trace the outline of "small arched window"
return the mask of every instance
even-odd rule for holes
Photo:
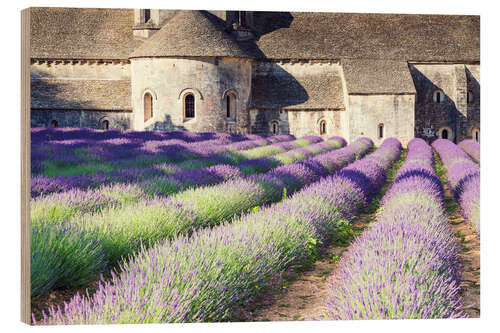
[[[438,103],[440,104],[444,102],[444,93],[443,91],[438,89],[434,93],[434,102]]]
[[[384,137],[384,124],[379,124],[378,127],[378,138],[380,139]]]
[[[320,129],[320,135],[322,135],[326,134],[326,120],[321,120],[319,125]]]
[[[152,93],[147,92],[144,96],[144,123],[153,117],[153,98],[151,94]]]
[[[478,128],[474,128],[472,131],[472,139],[477,142],[479,143],[480,141],[480,129]]]
[[[107,120],[102,120],[101,125],[101,129],[106,130],[110,129],[109,128],[109,121]]]
[[[474,95],[473,95],[472,91],[468,91],[467,94],[467,103],[470,104],[472,103],[474,99]]]
[[[448,131],[447,129],[443,129],[441,133],[441,138],[444,139],[448,139]]]
[[[147,23],[151,18],[151,10],[149,9],[144,9],[144,23]]]
[[[279,125],[278,121],[271,121],[271,133],[274,134],[274,135],[279,133]]]
[[[448,126],[444,126],[440,128],[438,132],[438,138],[447,139],[451,141],[455,140],[454,139],[454,133],[452,129]]]
[[[51,120],[50,125],[50,127],[58,127],[58,123],[57,120]]]
[[[184,115],[186,119],[194,118],[195,116],[195,99],[193,94],[186,94],[184,98]]]
[[[245,27],[247,26],[246,13],[246,11],[239,11],[239,22],[240,26]]]
[[[234,95],[232,94],[227,94],[226,99],[226,117],[229,119],[235,119],[236,109],[236,100]]]

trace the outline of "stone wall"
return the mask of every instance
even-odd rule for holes
[[[51,122],[55,120],[59,127],[78,127],[101,128],[102,120],[108,120],[109,128],[124,129],[130,128],[132,117],[130,99],[130,65],[125,61],[106,62],[84,61],[32,61],[30,74],[33,86],[39,91],[32,91],[31,127],[50,126]]]
[[[344,138],[350,142],[362,137],[368,137],[372,139],[376,145],[380,145],[385,138],[396,137],[405,145],[414,137],[415,101],[415,96],[411,94],[403,95],[348,95],[349,131],[349,136]],[[379,126],[383,125],[383,137],[379,137]]]
[[[107,120],[109,123],[109,129],[118,129],[122,130],[129,129],[131,126],[133,113],[129,112],[111,112],[99,111],[77,110],[67,110],[63,111],[47,110],[31,110],[31,127],[50,127],[53,120],[57,121],[57,127],[83,127],[100,129],[102,125],[102,121]]]
[[[32,104],[31,126],[49,126],[54,119],[59,126],[100,128],[103,120],[108,120],[111,128],[146,130],[152,129],[202,131],[215,131],[271,134],[271,121],[277,121],[279,133],[289,133],[299,137],[305,135],[320,135],[320,121],[326,120],[326,137],[341,135],[351,142],[360,136],[368,136],[378,144],[383,140],[378,137],[378,124],[384,124],[384,138],[393,136],[405,142],[415,136],[424,138],[431,142],[437,138],[441,129],[448,128],[452,132],[451,139],[456,142],[469,138],[480,129],[480,66],[459,64],[409,64],[417,95],[373,95],[349,94],[331,80],[341,76],[338,63],[330,62],[310,64],[306,62],[278,64],[231,58],[140,58],[122,62],[70,61],[33,61],[31,67],[31,79],[39,82],[68,83],[54,88],[52,95],[57,94],[57,103]],[[269,86],[254,88],[260,91],[252,100],[266,104],[269,108],[250,107],[252,76],[260,75]],[[195,96],[195,119],[184,119],[183,98],[187,92]],[[236,120],[226,118],[226,93],[233,93],[236,97]],[[144,124],[144,95],[147,91],[153,95],[153,118]],[[434,101],[434,92],[439,89],[444,93],[444,100],[441,104]],[[131,92],[123,88],[125,82],[130,82]],[[90,84],[97,89],[86,89],[88,97],[82,91]],[[107,90],[114,91],[108,97]],[[61,95],[68,100],[59,100]],[[473,98],[467,99],[468,92]]]
[[[467,91],[472,94],[472,99],[467,105],[467,114],[466,135],[468,138],[472,138],[472,131],[475,129],[480,129],[480,65],[466,65],[465,69],[467,80]]]
[[[272,135],[272,122],[278,122],[278,134],[291,134],[297,137],[308,135],[313,135],[322,136],[326,138],[333,136],[339,136],[346,137],[347,129],[347,113],[344,111],[337,111],[327,110],[319,111],[315,110],[311,111],[303,110],[268,110],[250,109],[250,128],[251,133]],[[326,120],[326,134],[320,135],[320,122]]]
[[[218,131],[246,133],[249,127],[248,106],[250,97],[252,66],[251,61],[246,59],[220,58],[139,58],[131,60],[132,92],[132,105],[135,114],[133,128],[137,130],[149,129],[168,130],[185,130],[201,132],[206,131]],[[184,96],[189,93],[193,94],[195,98],[195,117],[191,119],[184,119]],[[228,92],[236,95],[236,120],[226,118],[226,101],[225,97]],[[147,91],[153,95],[153,117],[144,123],[144,95]]]
[[[86,61],[48,61],[38,62],[36,61],[31,64],[31,79],[42,78],[61,78],[77,80],[83,80],[87,79],[92,80],[130,80],[130,64],[123,62],[98,62],[94,61],[90,62]]]
[[[473,84],[466,73],[466,67],[462,64],[454,64],[450,65],[438,64],[412,64],[410,68],[417,93],[417,97],[415,111],[416,115],[415,124],[415,135],[426,139],[431,142],[439,137],[440,129],[447,128],[451,130],[452,134],[449,138],[455,142],[459,142],[468,136],[468,127],[470,127],[468,119],[469,107],[467,100],[467,93],[469,85]],[[437,90],[443,91],[445,100],[441,103],[437,103],[434,99],[434,95]],[[479,83],[473,89],[479,97]]]

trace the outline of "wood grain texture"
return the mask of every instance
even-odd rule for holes
[[[30,9],[24,9],[21,13],[21,114],[21,321],[27,324],[31,324],[30,283],[30,173],[30,75]]]

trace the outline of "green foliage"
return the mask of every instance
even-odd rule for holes
[[[43,163],[44,167],[42,169],[44,175],[49,177],[62,176],[72,176],[82,174],[92,174],[100,172],[109,172],[116,169],[111,163],[103,161],[82,163],[83,164],[73,165],[69,164],[62,161],[46,161]]]
[[[345,220],[338,220],[335,224],[335,231],[332,235],[332,240],[335,244],[339,245],[344,246],[348,245],[350,241],[354,238],[355,234],[352,225],[349,221]]]
[[[308,237],[306,241],[307,248],[309,253],[308,260],[309,263],[312,263],[319,258],[319,250],[320,248],[323,244],[320,240],[312,237]]]
[[[437,175],[441,180],[443,184],[447,184],[448,182],[447,178],[446,177],[446,168],[442,163],[439,157],[435,152],[434,154],[435,170]]]
[[[30,270],[32,299],[40,296],[49,289],[61,287],[79,287],[88,283],[98,278],[100,272],[104,271],[107,263],[106,256],[104,249],[91,235],[76,229],[69,229],[63,226],[57,229],[40,225],[32,227],[31,240],[31,248],[30,252],[31,258]]]

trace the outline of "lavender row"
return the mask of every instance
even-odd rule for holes
[[[204,157],[183,146],[170,146],[168,153],[160,159],[163,163],[158,163],[147,166],[126,168],[121,168],[117,170],[108,170],[104,172],[86,173],[76,175],[47,177],[42,175],[32,177],[31,182],[31,193],[32,199],[41,195],[57,192],[64,192],[73,189],[85,189],[98,187],[103,184],[116,183],[127,183],[139,181],[149,177],[161,176],[167,174],[178,172],[187,169],[192,169],[225,163],[232,164],[244,158],[239,152],[248,149],[293,140],[293,136],[285,135],[268,138],[235,143],[224,146],[222,141],[217,144],[207,145],[203,142],[199,143],[200,147],[204,147],[205,150]],[[138,164],[145,164],[135,159],[133,163]],[[165,161],[173,162],[177,161],[177,164],[169,163],[165,163]],[[154,160],[150,163],[158,162],[158,158]],[[102,163],[99,163],[99,168],[103,167]]]
[[[46,265],[33,263],[31,267],[39,267],[41,271],[31,270],[32,284],[32,293],[35,297],[52,288],[78,286],[84,281],[91,281],[127,256],[131,255],[143,246],[148,247],[163,239],[189,234],[197,229],[216,225],[249,211],[255,207],[281,200],[285,188],[289,194],[331,172],[335,171],[366,152],[372,147],[373,143],[367,139],[361,139],[349,146],[335,151],[341,145],[336,139],[322,144],[324,153],[308,160],[278,167],[265,174],[255,175],[245,179],[234,179],[215,186],[193,189],[182,192],[168,198],[159,198],[122,205],[109,204],[96,213],[79,215],[61,205],[49,205],[39,214],[32,208],[32,230],[31,257],[32,261],[45,262]],[[85,197],[83,204],[87,206],[98,205],[106,194],[94,192],[94,196]],[[83,241],[73,242],[67,235],[72,233],[83,235],[81,239],[87,240],[88,249],[84,251],[76,251]],[[81,205],[82,196],[75,195],[69,204]],[[128,200],[134,193],[125,192],[120,200]],[[92,262],[91,269],[85,263]]]
[[[478,163],[480,163],[480,145],[479,143],[475,141],[470,139],[468,139],[461,141],[458,145],[459,147],[472,157],[472,159]]]
[[[127,183],[109,186],[102,186],[97,189],[79,190],[71,190],[61,193],[55,193],[31,200],[31,221],[35,224],[38,220],[59,221],[64,221],[77,214],[101,211],[104,207],[113,206],[113,210],[119,206],[147,198],[151,199],[157,196],[167,196],[191,188],[218,184],[228,180],[241,178],[247,175],[262,172],[266,172],[273,168],[282,164],[304,160],[316,154],[334,149],[340,148],[345,144],[345,140],[336,138],[327,141],[310,145],[311,142],[318,141],[319,137],[311,137],[288,142],[284,142],[265,147],[270,149],[259,150],[259,154],[267,153],[272,154],[282,151],[284,152],[273,157],[269,157],[266,164],[262,164],[260,159],[246,161],[235,166],[224,164],[200,169],[174,173],[145,172],[143,178],[127,178]],[[294,147],[300,147],[287,152],[283,150]],[[288,157],[293,155],[293,161]]]
[[[36,127],[32,132],[32,147],[31,151],[32,173],[37,174],[42,171],[56,175],[61,171],[69,172],[74,170],[67,171],[63,168],[80,165],[85,163],[89,164],[84,170],[81,166],[75,171],[85,171],[90,172],[97,168],[92,162],[107,162],[105,166],[111,168],[117,160],[123,160],[122,164],[132,164],[134,158],[139,159],[143,164],[151,160],[160,159],[162,155],[175,153],[176,147],[184,147],[188,156],[196,156],[203,152],[203,148],[234,142],[262,139],[262,137],[251,135],[246,136],[223,133],[212,133],[208,135],[196,133],[182,132],[183,136],[179,136],[180,132],[163,132],[144,134],[140,132],[133,132],[135,136],[125,135],[126,132],[113,131],[96,133],[108,135],[112,132],[116,132],[113,136],[107,137],[103,140],[98,140],[91,134],[97,130],[83,129],[48,129],[44,131],[57,135],[61,140],[41,140],[37,135]],[[76,133],[80,134],[75,138],[65,133]],[[195,135],[204,140],[194,140]],[[188,140],[183,140],[179,138],[184,136]],[[179,154],[179,158],[185,155]]]
[[[195,232],[190,238],[181,237],[160,244],[150,249],[144,249],[131,261],[123,265],[121,274],[113,276],[111,281],[102,283],[91,298],[76,295],[63,309],[52,309],[42,324],[144,323],[171,322],[220,321],[230,319],[234,310],[243,305],[267,287],[271,286],[281,272],[292,265],[304,265],[314,252],[314,245],[326,240],[335,230],[337,224],[355,214],[360,207],[370,200],[367,189],[376,187],[391,163],[398,158],[402,146],[392,140],[383,143],[376,152],[344,169],[336,174],[311,185],[280,204],[268,207],[228,224]],[[366,181],[374,179],[375,183],[367,185]]]
[[[408,154],[406,162],[398,172],[393,184],[382,200],[383,205],[377,220],[372,227],[356,239],[341,261],[339,271],[328,283],[329,293],[327,306],[331,319],[402,319],[463,317],[463,313],[457,310],[459,306],[457,294],[458,290],[459,261],[457,254],[458,249],[444,211],[442,185],[433,168],[433,154],[430,146],[421,139],[413,139],[408,145]]]
[[[117,130],[108,130],[104,131],[88,128],[59,128],[37,127],[31,129],[31,140],[33,144],[43,143],[49,141],[76,140],[80,139],[105,140],[120,138],[136,139],[140,139],[144,141],[157,140],[162,140],[179,139],[188,142],[192,142],[235,137],[239,137],[243,140],[256,140],[265,136],[255,134],[243,135],[215,132],[201,132],[201,133],[185,131],[141,131],[127,130],[123,131]]]
[[[224,133],[217,135],[218,139],[210,139],[202,141],[188,142],[179,139],[157,140],[146,141],[139,138],[129,138],[123,137],[104,140],[83,139],[47,141],[40,144],[32,144],[31,158],[32,162],[32,174],[42,173],[47,176],[71,175],[83,173],[92,173],[113,170],[119,168],[138,166],[144,166],[164,161],[171,162],[185,159],[204,157],[211,154],[240,149],[246,145],[241,142],[263,140],[268,143],[294,139],[292,135],[284,135],[273,137],[267,139],[258,137],[253,140],[249,140],[244,136]]]
[[[475,163],[471,159],[466,153],[451,141],[443,139],[439,139],[433,142],[432,146],[439,155],[443,164],[446,168],[446,174],[455,198],[461,207],[463,215],[469,223],[471,223],[477,233],[480,234],[480,167]]]

